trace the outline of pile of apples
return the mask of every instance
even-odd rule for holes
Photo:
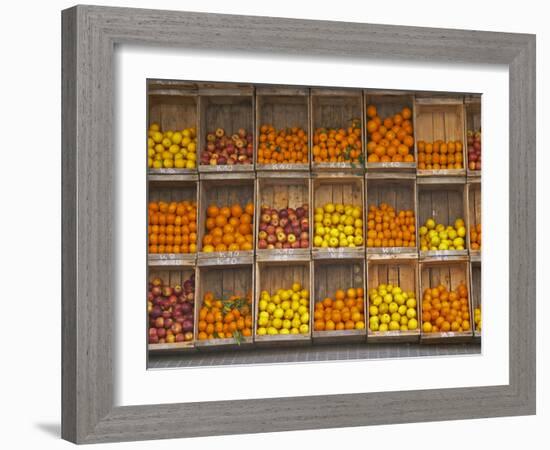
[[[148,313],[149,321],[148,338],[150,344],[159,344],[192,341],[194,336],[193,331],[194,293],[195,284],[194,275],[193,275],[181,285],[177,284],[172,287],[164,283],[161,278],[156,277],[149,283],[147,297]]]
[[[481,130],[477,131],[469,130],[467,132],[468,156],[468,166],[470,170],[481,170]]]
[[[200,160],[201,165],[235,165],[252,164],[253,150],[253,135],[243,128],[239,128],[237,133],[228,136],[223,128],[217,128],[214,132],[210,132],[206,134],[205,148],[202,150]]]
[[[262,206],[259,226],[258,241],[258,249],[288,249],[309,248],[310,243],[309,236],[309,208],[308,204],[304,204],[296,209],[288,207],[279,210],[266,206]]]

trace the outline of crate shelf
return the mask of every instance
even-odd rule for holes
[[[417,214],[417,190],[415,178],[374,178],[366,176],[366,188],[367,208],[366,215],[367,219],[366,230],[367,256],[378,256],[382,259],[399,258],[401,254],[410,257],[418,257],[418,251],[416,231],[418,227]],[[386,233],[392,233],[389,238],[383,237],[381,246],[375,246],[379,235],[375,227],[371,232],[377,233],[375,238],[369,238],[369,224],[376,227],[377,225],[374,218],[369,217],[371,205],[379,209],[381,204],[386,204],[394,209],[396,217],[401,211],[413,213],[413,223],[408,225],[410,229],[404,230],[399,228],[407,225],[401,225],[391,224],[396,226],[396,230],[387,229]],[[393,246],[383,246],[383,239],[393,240]],[[412,241],[415,245],[399,246],[397,244],[406,241],[409,245]],[[380,233],[384,233],[383,224],[379,224]],[[392,231],[398,232],[394,238]]]
[[[195,347],[201,350],[207,350],[221,348],[243,349],[248,347],[253,343],[252,328],[254,324],[254,278],[253,263],[232,265],[201,266],[197,268],[196,292],[195,325],[196,334]],[[242,336],[242,330],[238,337],[218,337],[202,339],[198,334],[202,331],[206,333],[211,330],[201,330],[201,325],[208,326],[208,321],[200,318],[200,310],[205,304],[205,297],[207,293],[211,293],[214,300],[228,301],[231,296],[237,296],[244,299],[250,298],[249,310],[251,316],[251,322],[246,328],[250,329],[250,336]],[[217,333],[213,323],[214,332],[209,334]],[[222,322],[226,316],[222,315]]]
[[[468,292],[468,305],[470,328],[468,331],[442,331],[426,333],[422,330],[421,335],[421,341],[424,343],[435,343],[448,342],[450,343],[471,341],[473,336],[472,328],[472,312],[470,278],[468,261],[420,261],[420,296],[419,301],[421,305],[425,288],[434,288],[441,284],[446,287],[448,291],[455,290],[462,283],[466,285]],[[423,324],[422,313],[422,308],[421,306],[420,317],[420,323]]]
[[[349,89],[341,89],[337,90],[325,89],[311,89],[311,132],[314,140],[316,130],[321,128],[338,130],[342,128],[346,130],[355,123],[359,127],[360,131],[359,138],[362,144],[364,141],[363,136],[364,120],[362,104],[362,94],[361,90]],[[356,162],[349,161],[333,162],[317,162],[314,153],[315,146],[320,144],[312,141],[312,152],[310,156],[312,171],[335,170],[350,170],[360,172],[364,172],[364,145],[361,145],[361,155]]]
[[[412,122],[413,134],[413,138],[416,133],[415,114],[415,105],[414,96],[411,92],[395,91],[364,90],[364,108],[365,114],[364,119],[366,124],[370,119],[366,114],[368,105],[374,105],[381,120],[383,122],[385,118],[399,114],[405,106],[411,110],[412,114],[411,119],[404,119]],[[413,145],[411,154],[415,157],[413,162],[366,162],[366,167],[367,171],[398,172],[415,172],[417,165],[416,146]],[[365,128],[364,133],[366,146],[370,143],[371,134]]]
[[[466,127],[466,132],[470,131],[481,131],[481,96],[466,96],[465,99]],[[481,177],[481,170],[471,170],[466,164],[467,170],[467,177]],[[467,155],[467,141],[465,142],[466,150],[466,157]]]
[[[418,272],[418,262],[414,259],[395,259],[390,261],[380,260],[369,260],[367,264],[367,318],[368,330],[367,341],[371,343],[379,343],[386,342],[390,343],[403,342],[418,342],[420,335],[420,306]],[[376,289],[381,284],[389,284],[400,287],[405,292],[413,292],[416,300],[416,318],[418,321],[418,328],[413,330],[379,331],[372,331],[370,327],[370,298],[369,293],[372,289]]]
[[[233,260],[235,264],[244,263],[248,263],[254,257],[254,223],[252,223],[251,231],[252,237],[250,242],[251,246],[251,250],[232,250],[225,244],[225,249],[217,250],[210,252],[204,252],[204,245],[203,241],[204,237],[207,233],[207,210],[210,205],[214,205],[219,208],[226,207],[231,208],[232,205],[239,205],[244,211],[247,204],[255,205],[255,182],[253,178],[244,178],[246,179],[224,177],[224,179],[211,179],[200,181],[198,221],[198,263],[203,265],[210,264],[230,264]],[[216,242],[213,241],[211,245],[216,249]],[[252,220],[254,217],[254,213],[252,213]],[[223,227],[216,226],[218,229]]]
[[[256,261],[255,282],[256,286],[254,339],[257,344],[262,345],[301,345],[311,343],[311,337],[312,319],[311,308],[312,284],[311,265],[309,261],[299,261],[279,262],[275,261],[263,262]],[[307,334],[267,335],[258,335],[259,302],[262,291],[267,291],[272,297],[278,289],[289,289],[295,282],[300,283],[302,289],[307,289],[310,297],[309,308],[309,330]]]
[[[365,230],[364,185],[364,176],[353,176],[341,174],[334,174],[329,176],[319,175],[312,178],[312,196],[313,214],[315,214],[315,209],[322,208],[327,204],[350,204],[361,209],[361,215],[360,219],[362,222],[361,231],[364,242]],[[325,247],[327,248],[313,246],[312,251],[312,255],[313,259],[340,259],[364,257],[365,250],[363,242],[355,247]]]
[[[418,219],[417,240],[419,248],[419,255],[421,259],[431,258],[444,260],[445,259],[459,257],[467,257],[469,241],[468,234],[468,226],[466,214],[467,210],[467,184],[465,184],[464,179],[453,178],[443,179],[437,179],[433,178],[429,183],[419,183],[417,187],[418,202],[417,203]],[[464,238],[464,250],[422,250],[420,239],[420,227],[424,225],[429,218],[433,218],[436,223],[440,223],[444,225],[454,225],[455,220],[460,218],[464,220],[466,231]],[[435,180],[439,182],[431,182]]]
[[[200,107],[200,118],[198,146],[199,150],[198,159],[198,169],[200,173],[250,172],[254,171],[254,154],[241,155],[250,159],[251,163],[219,164],[212,165],[202,162],[201,156],[207,147],[207,133],[214,133],[219,129],[224,130],[224,136],[230,137],[238,133],[238,129],[244,129],[246,133],[254,134],[254,98],[249,89],[236,89],[228,92],[224,95],[201,95],[199,103]],[[244,143],[246,146],[246,138]]]
[[[148,280],[150,281],[156,278],[160,278],[163,284],[172,287],[176,285],[183,286],[184,282],[195,274],[194,268],[190,267],[180,267],[173,265],[174,266],[157,267],[148,269]],[[175,353],[192,351],[195,347],[196,335],[196,328],[193,326],[193,340],[183,342],[148,344],[148,349],[152,354],[163,353]],[[148,320],[148,329],[149,327],[149,318]]]
[[[309,106],[309,88],[259,87],[256,90],[256,122],[255,137],[257,150],[261,148],[260,136],[263,125],[270,125],[274,127],[276,133],[281,129],[301,128],[306,134],[308,143],[299,150],[307,157],[307,162],[295,163],[260,163],[256,160],[256,169],[264,171],[306,171],[310,170],[309,157],[309,145],[311,133],[309,122],[310,113]],[[275,143],[276,151],[280,153],[281,147]]]
[[[256,256],[258,261],[264,261],[309,260],[311,255],[312,219],[312,211],[310,207],[310,179],[303,173],[287,174],[287,177],[271,177],[269,173],[259,174],[256,187],[255,231],[256,235]],[[266,207],[272,209],[281,210],[287,208],[295,209],[307,206],[307,213],[304,217],[308,220],[309,247],[305,248],[284,248],[262,249],[259,244],[262,236],[261,223],[262,210]],[[282,228],[288,227],[291,222],[287,217]],[[299,242],[300,236],[295,236]],[[271,245],[278,245],[274,241]],[[268,239],[264,237],[263,242]]]
[[[365,295],[366,290],[365,281],[365,261],[361,257],[360,259],[340,261],[336,262],[332,261],[322,260],[313,262],[313,283],[312,312],[314,318],[312,332],[313,341],[323,343],[346,342],[357,342],[364,341],[366,336],[366,318]],[[335,301],[335,292],[340,289],[345,292],[348,288],[361,289],[363,293],[361,304],[363,317],[364,328],[360,329],[326,330],[315,330],[315,305],[328,297]]]
[[[415,144],[418,152],[420,152],[419,146],[419,142],[430,143],[440,140],[446,143],[451,141],[455,142],[459,140],[462,144],[462,149],[461,156],[462,168],[446,169],[422,169],[420,166],[417,171],[417,176],[466,176],[466,154],[465,114],[463,97],[459,96],[446,98],[440,97],[435,97],[429,98],[417,96],[415,100]]]

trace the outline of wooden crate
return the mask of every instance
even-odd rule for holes
[[[466,173],[466,146],[465,113],[463,98],[462,96],[449,97],[417,97],[415,99],[415,146],[418,147],[418,142],[422,141],[430,143],[440,139],[444,142],[462,140],[463,148],[463,169],[443,169],[437,170],[417,169],[417,176],[464,176]]]
[[[222,180],[214,175],[214,179],[210,179],[201,177],[199,193],[198,216],[198,262],[203,265],[251,264],[253,261],[254,251],[239,251],[207,252],[202,251],[203,246],[202,241],[206,231],[205,226],[207,215],[207,209],[210,204],[215,204],[220,207],[238,204],[244,207],[247,203],[251,203],[255,205],[255,183],[252,172],[250,175],[246,174],[235,174],[234,178],[226,174]],[[254,223],[252,228],[254,232]],[[252,241],[255,242],[255,236]],[[245,175],[244,179],[241,175]]]
[[[471,95],[465,97],[466,130],[467,133],[469,130],[476,131],[481,131],[481,95]],[[468,178],[469,177],[481,177],[481,170],[470,170],[466,164]],[[466,160],[467,158],[467,142],[465,142]]]
[[[207,339],[203,340],[198,338],[199,328],[199,312],[203,304],[205,292],[212,292],[216,299],[224,300],[233,295],[238,295],[242,297],[250,296],[252,301],[250,306],[252,313],[252,327],[255,323],[254,314],[254,268],[253,264],[245,264],[243,265],[197,266],[197,270],[195,321],[195,348],[202,350],[206,350],[218,348],[232,348],[237,349],[249,347],[253,342],[253,336],[247,337],[243,336],[238,341],[234,338],[221,338]]]
[[[460,283],[465,283],[468,290],[468,299],[470,314],[470,330],[461,332],[443,332],[427,333],[421,332],[421,343],[463,342],[472,340],[473,335],[472,318],[471,289],[470,283],[468,261],[428,261],[420,262],[420,288],[419,292],[420,312],[420,322],[422,325],[422,299],[424,290],[429,287],[432,288],[442,284],[449,290],[454,290]]]
[[[368,214],[371,204],[379,207],[381,203],[386,203],[395,209],[396,215],[402,210],[412,210],[415,216],[415,247],[366,247],[367,259],[387,259],[418,258],[418,243],[416,235],[416,230],[418,229],[417,206],[417,193],[416,178],[414,174],[377,173],[366,173],[366,208],[365,212],[366,222],[365,226],[366,240],[368,237]]]
[[[365,237],[365,217],[364,184],[364,177],[361,175],[356,176],[348,174],[336,173],[326,173],[312,178],[312,195],[313,215],[316,208],[321,208],[328,203],[333,203],[350,204],[362,207],[363,237]],[[353,258],[364,258],[365,251],[364,244],[363,246],[352,248],[328,248],[312,247],[312,255],[313,259]]]
[[[480,341],[482,334],[482,330],[476,330],[474,318],[474,311],[477,307],[481,308],[482,304],[482,292],[481,285],[482,281],[481,262],[480,261],[476,262],[470,262],[470,278],[471,276],[470,285],[472,290],[471,294],[472,312],[472,327],[474,334],[474,338]],[[482,312],[482,325],[483,323],[483,310]]]
[[[363,136],[364,122],[364,114],[362,105],[363,99],[361,90],[351,89],[324,89],[318,88],[311,90],[310,104],[311,116],[311,124],[310,126],[312,138],[317,128],[331,128],[336,129],[343,128],[347,129],[355,119],[361,125],[361,141],[364,142]],[[312,170],[316,171],[321,170],[351,170],[363,172],[364,168],[364,162],[365,149],[363,144],[362,157],[359,162],[328,162],[318,163],[314,161],[313,154],[310,154],[310,158]],[[313,143],[311,147],[313,150]]]
[[[277,346],[306,344],[311,342],[312,317],[311,308],[312,284],[311,263],[308,261],[277,261],[261,262],[257,261],[255,269],[255,288],[254,341],[260,345],[272,345]],[[260,296],[262,291],[267,290],[271,295],[278,289],[286,289],[291,287],[294,282],[300,283],[303,289],[308,289],[310,296],[310,314],[309,331],[308,335],[302,334],[276,335],[257,335],[257,329],[258,327],[257,322],[259,315],[258,309]]]
[[[449,177],[445,178],[430,178],[418,179],[417,193],[418,197],[417,206],[418,217],[417,238],[420,259],[425,259],[429,258],[442,259],[460,257],[466,257],[468,254],[469,238],[468,224],[466,214],[467,210],[467,186],[464,178],[456,177]],[[433,217],[437,223],[441,223],[446,226],[454,223],[456,219],[461,218],[465,221],[466,230],[464,250],[431,250],[425,251],[421,250],[420,241],[419,229],[426,221],[429,217]]]
[[[172,287],[178,284],[181,285],[195,273],[194,267],[180,267],[173,265],[160,268],[148,268],[148,280],[152,280],[154,278],[158,278],[162,279],[163,283]],[[193,328],[194,338],[192,341],[158,344],[148,344],[149,353],[156,354],[177,353],[185,351],[189,351],[195,349],[196,333],[196,327]],[[147,331],[149,328],[149,320],[147,315]],[[195,285],[195,294],[196,292],[196,283]]]
[[[418,261],[413,259],[395,259],[391,260],[369,260],[367,263],[367,282],[366,303],[368,334],[367,339],[368,342],[418,342],[420,335],[420,307],[418,273]],[[415,293],[417,304],[417,312],[418,328],[415,330],[403,331],[370,331],[370,321],[368,291],[378,288],[379,284],[391,284],[395,286],[399,286],[403,291],[411,291]]]
[[[474,182],[472,178],[471,181],[467,185],[467,202],[468,220],[467,222],[469,231],[471,230],[479,224],[482,224],[482,212],[481,201],[482,197],[481,192],[481,182]],[[469,232],[468,233],[468,237],[470,257],[474,261],[480,261],[481,257],[481,250],[471,250],[469,239]]]
[[[196,175],[149,175],[148,192],[148,202],[153,201],[175,202],[186,201],[192,201],[198,204],[198,183]],[[196,253],[169,253],[155,254],[148,254],[148,262],[149,266],[169,266],[174,265],[185,266],[194,265],[196,261]]]
[[[372,104],[376,106],[378,114],[382,121],[387,117],[400,113],[404,107],[410,108],[412,112],[413,133],[416,137],[415,108],[415,97],[411,92],[397,91],[364,90],[364,118],[365,124],[369,119],[366,115],[366,110],[367,106]],[[371,170],[384,171],[415,172],[417,165],[416,146],[413,147],[414,162],[366,162],[367,171]],[[364,132],[365,154],[366,156],[366,146],[370,140],[365,126]]]
[[[271,208],[280,209],[289,207],[294,209],[300,207],[305,204],[309,207],[310,199],[310,179],[306,174],[298,172],[288,173],[264,172],[264,173],[259,172],[256,186],[255,230],[256,242],[256,256],[258,261],[279,260],[279,261],[292,260],[309,260],[311,255],[312,230],[311,226],[312,222],[312,210],[310,207],[307,215],[310,224],[309,239],[310,244],[308,248],[290,249],[260,249],[257,243],[259,239],[259,229],[261,217],[261,210],[262,206],[267,206]]]
[[[148,127],[154,123],[159,123],[161,131],[176,130],[182,131],[185,128],[193,127],[198,131],[198,92],[195,85],[187,83],[180,83],[176,84],[163,80],[156,80],[148,82],[147,109],[147,115]],[[163,169],[149,169],[148,174],[188,174],[197,173],[196,169],[161,168]]]
[[[365,277],[365,261],[362,259],[340,261],[336,262],[325,260],[318,260],[313,262],[313,292],[311,314],[314,314],[314,305],[327,297],[334,299],[335,292],[339,289],[346,290],[349,288],[362,288],[366,294]],[[316,331],[312,326],[312,335],[314,342],[331,343],[355,341],[364,341],[366,336],[366,328],[350,330]],[[363,297],[363,304],[366,325],[366,315],[365,294]]]
[[[239,128],[243,128],[249,133],[254,133],[254,96],[251,88],[242,89],[220,90],[218,95],[213,95],[216,90],[208,91],[208,95],[200,95],[200,121],[198,139],[198,168],[200,173],[250,172],[254,170],[254,164],[217,165],[201,164],[201,156],[206,144],[206,134],[214,132],[218,128],[224,129],[226,135],[230,136],[236,133]],[[253,162],[255,157],[253,154],[252,160]]]
[[[310,149],[311,131],[309,125],[310,120],[309,101],[309,89],[297,87],[272,87],[264,86],[256,88],[256,125],[254,138],[256,143],[256,150],[259,146],[260,129],[263,124],[270,124],[277,130],[285,128],[299,127],[306,131],[308,138],[308,147],[306,150],[309,156]],[[303,163],[297,164],[262,164],[256,163],[256,170],[294,171],[298,170],[307,172],[310,168],[309,162],[307,164]]]

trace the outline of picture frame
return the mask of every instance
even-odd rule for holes
[[[78,6],[62,11],[62,209],[62,437],[76,444],[359,426],[382,424],[535,414],[536,409],[535,276],[536,251],[535,142],[535,35],[242,16],[90,6]],[[113,258],[114,229],[112,212],[115,204],[113,165],[117,153],[114,144],[114,123],[113,54],[117,44],[141,44],[209,50],[233,50],[295,55],[302,52],[324,58],[380,58],[429,62],[505,65],[509,68],[510,178],[509,185],[510,231],[509,326],[509,384],[497,386],[262,399],[131,406],[114,406],[113,340],[114,282],[116,262]],[[218,28],[216,33],[207,32],[206,25]],[[248,33],[240,32],[246,22]],[[453,409],[442,406],[452,402]]]

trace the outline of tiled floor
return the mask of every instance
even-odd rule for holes
[[[235,365],[294,363],[302,362],[394,358],[401,358],[435,356],[445,356],[477,354],[481,354],[481,345],[477,343],[470,343],[466,344],[434,344],[430,345],[412,344],[344,344],[287,348],[258,348],[247,350],[240,350],[184,353],[175,355],[157,355],[149,357],[149,369],[155,369]]]

